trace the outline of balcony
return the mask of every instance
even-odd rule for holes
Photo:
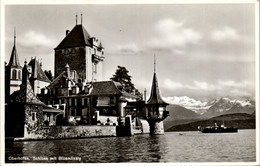
[[[104,60],[104,56],[100,56],[96,54],[92,54],[92,62],[97,63]]]

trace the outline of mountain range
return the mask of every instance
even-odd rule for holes
[[[227,97],[223,97],[219,99],[212,100],[207,102],[204,102],[190,98],[186,96],[178,97],[174,97],[164,98],[164,100],[170,104],[167,108],[170,114],[170,116],[164,121],[164,125],[166,130],[171,127],[175,125],[187,124],[188,123],[195,122],[201,120],[205,120],[222,115],[233,114],[241,114],[241,116],[248,114],[250,115],[254,115],[255,113],[255,102],[256,101],[247,99],[245,100],[239,100],[231,99]]]
[[[249,99],[243,100],[229,99],[228,97],[224,97],[206,102],[204,102],[190,98],[186,96],[178,97],[174,97],[164,98],[164,100],[171,104],[176,105],[178,105],[194,112],[197,114],[202,115],[202,117],[211,117],[223,114],[238,113],[253,113],[255,109],[255,101]]]

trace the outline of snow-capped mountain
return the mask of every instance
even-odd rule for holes
[[[194,99],[186,96],[183,96],[179,97],[175,96],[173,97],[163,98],[165,101],[171,104],[179,105],[183,107],[191,110],[199,114],[201,114],[205,113],[207,109],[209,109],[211,105],[208,105],[208,102],[204,102],[197,100]]]
[[[238,113],[247,113],[252,114],[250,113],[254,112],[255,108],[254,102],[249,100],[233,100],[226,97],[225,97],[218,99],[207,111],[205,114],[205,115],[210,116],[214,116],[223,114]]]
[[[183,107],[191,110],[198,114],[206,116],[212,116],[224,114],[231,113],[239,112],[250,113],[255,109],[254,104],[255,106],[254,101],[248,100],[237,100],[231,99],[227,97],[222,97],[222,98],[206,102],[204,102],[190,98],[186,96],[183,96],[179,97],[176,96],[172,97],[164,98],[164,100],[171,104],[179,105]]]

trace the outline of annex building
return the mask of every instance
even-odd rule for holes
[[[23,67],[21,67],[18,58],[15,41],[16,35],[14,37],[14,44],[9,63],[5,65],[6,113],[6,128],[8,137],[21,137],[31,139],[41,139],[70,138],[82,136],[115,136],[115,132],[119,135],[132,135],[134,130],[139,133],[163,134],[163,128],[162,121],[169,115],[165,108],[168,104],[163,101],[160,96],[158,83],[156,73],[154,73],[150,98],[147,103],[139,96],[133,93],[126,92],[124,88],[120,83],[109,80],[102,80],[103,61],[105,60],[104,48],[100,40],[90,35],[82,24],[77,24],[71,31],[67,30],[64,38],[54,49],[54,73],[55,73],[53,81],[50,81],[43,71],[39,62],[36,58],[32,58],[29,63],[25,62]],[[104,128],[96,128],[92,126],[112,126]],[[68,131],[68,126],[76,126],[72,129]]]

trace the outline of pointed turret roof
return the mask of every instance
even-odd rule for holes
[[[69,34],[66,35],[66,36],[61,42],[55,49],[55,50],[59,49],[72,47],[85,46],[92,46],[90,39],[91,38],[89,34],[86,30],[82,25],[76,25]]]
[[[160,95],[159,89],[158,82],[156,74],[156,58],[154,54],[154,72],[152,84],[151,92],[149,100],[147,102],[148,105],[170,105],[164,101],[163,100]]]
[[[163,100],[160,95],[158,83],[156,73],[154,73],[153,78],[152,84],[151,93],[149,100],[147,102],[148,105],[170,105],[164,101]]]
[[[8,66],[15,67],[21,67],[19,63],[18,54],[17,55],[16,44],[16,35],[14,35],[14,44],[11,55],[10,60],[8,64]]]

